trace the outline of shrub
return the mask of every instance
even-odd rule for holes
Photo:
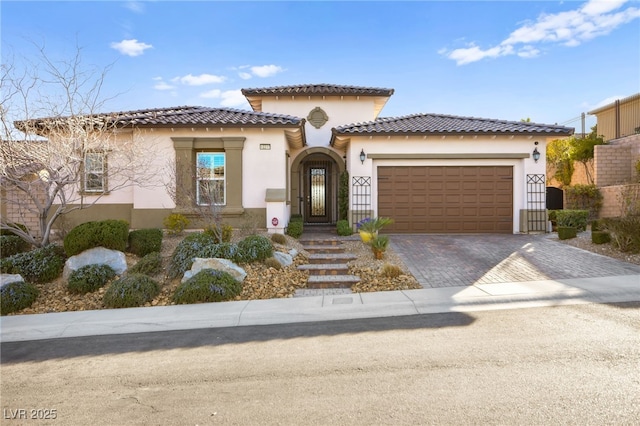
[[[2,235],[0,238],[0,254],[2,258],[9,257],[19,253],[22,253],[28,251],[30,246],[26,241],[15,235]]]
[[[271,241],[278,244],[285,245],[287,242],[286,238],[283,234],[275,233],[273,234],[271,234]]]
[[[159,293],[160,289],[158,283],[146,275],[140,274],[131,274],[114,281],[108,288],[103,297],[103,304],[108,308],[121,308],[141,306],[150,301]]]
[[[261,261],[273,255],[273,247],[269,239],[263,236],[253,235],[247,237],[238,243],[238,255],[235,261],[248,263],[256,261]]]
[[[215,239],[210,235],[202,233],[193,233],[180,242],[174,251],[168,270],[168,275],[170,279],[176,278],[191,268],[194,258],[198,257],[203,258],[223,258],[235,261],[243,261],[243,257],[239,255],[240,251],[237,244],[229,243],[225,243],[215,244]]]
[[[158,274],[161,270],[162,264],[162,260],[160,252],[151,252],[146,255],[139,260],[136,264],[129,269],[129,273],[138,273],[146,275],[153,275]]]
[[[113,279],[116,275],[115,271],[110,266],[103,264],[95,264],[93,265],[87,265],[76,270],[70,274],[67,286],[70,293],[84,294],[95,291],[107,284],[109,280]]]
[[[5,285],[0,288],[0,314],[5,315],[18,311],[31,306],[36,299],[39,293],[38,289],[34,286],[23,281],[19,281]]]
[[[155,228],[150,229],[142,229],[131,231],[128,238],[129,247],[128,251],[138,256],[142,257],[153,252],[159,252],[161,249],[163,234],[161,229]]]
[[[592,231],[591,235],[592,241],[595,244],[602,244],[609,243],[611,240],[610,234],[608,232],[600,231]]]
[[[301,215],[292,215],[286,230],[286,234],[294,238],[298,238],[302,235],[304,226],[303,219]]]
[[[635,253],[640,252],[640,216],[625,216],[627,217],[611,218],[602,219],[604,230],[610,233],[611,241],[614,246],[623,252],[630,252]]]
[[[282,265],[278,260],[273,257],[270,257],[264,260],[264,264],[268,267],[278,270],[282,269]]]
[[[19,223],[7,223],[9,226],[18,228],[27,233],[29,233],[29,230],[27,226],[23,224]],[[6,229],[4,228],[0,230],[0,236],[13,236],[15,235],[10,229]]]
[[[204,233],[209,235],[213,237],[216,243],[226,242],[230,242],[232,238],[233,232],[233,228],[229,225],[222,225],[221,229],[218,229],[218,226],[214,224],[208,226],[204,229]]]
[[[587,226],[589,214],[588,210],[556,210],[557,226],[560,227],[574,227],[578,231],[585,231]]]
[[[603,224],[602,220],[598,219],[591,221],[591,230],[592,232],[597,231],[601,231],[603,228]]]
[[[389,278],[395,278],[399,276],[404,274],[404,273],[401,268],[396,265],[388,264],[388,263],[383,266],[381,273],[382,276]]]
[[[557,230],[558,234],[560,240],[564,240],[574,238],[577,236],[577,230],[575,227],[563,226],[558,226]]]
[[[353,231],[350,225],[349,224],[348,220],[339,220],[337,223],[337,234],[341,236],[347,236],[352,235]]]
[[[584,210],[588,210],[590,218],[595,218],[599,210],[602,206],[602,201],[603,197],[598,188],[594,185],[575,184],[577,185],[566,187],[564,188],[565,192],[566,205],[567,209]]]
[[[182,233],[187,226],[188,226],[190,222],[188,218],[182,214],[176,213],[172,213],[163,220],[163,224],[167,230],[170,235],[176,235]]]
[[[59,246],[51,244],[44,247],[35,249],[28,252],[20,253],[5,259],[0,264],[1,273],[20,274],[27,282],[36,283],[42,283],[49,282],[60,276],[64,267],[65,260],[64,250]]]
[[[129,225],[127,221],[121,220],[104,220],[84,223],[74,228],[68,233],[64,239],[64,248],[67,255],[72,256],[95,247],[102,247],[123,252],[126,250],[129,233]]]
[[[173,296],[173,301],[178,304],[196,303],[203,302],[218,302],[232,299],[239,295],[242,290],[242,284],[234,279],[231,275],[225,272],[211,269],[204,269],[179,286]]]

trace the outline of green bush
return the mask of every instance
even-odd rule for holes
[[[242,284],[234,279],[231,275],[225,272],[211,269],[204,269],[179,286],[173,296],[173,301],[178,304],[213,302],[218,302],[233,299],[242,292]]]
[[[141,306],[150,301],[159,294],[160,288],[158,283],[148,276],[141,274],[129,274],[113,282],[106,291],[103,297],[103,303],[106,308],[121,308]]]
[[[23,281],[19,281],[5,285],[0,288],[0,315],[6,315],[24,309],[32,305],[39,293],[38,289],[34,286]]]
[[[216,243],[226,242],[230,242],[232,238],[233,234],[233,228],[229,225],[222,225],[221,229],[218,229],[218,226],[214,224],[208,226],[204,229],[204,233],[209,235],[213,237]]]
[[[155,275],[161,272],[162,264],[162,260],[160,252],[151,252],[143,257],[134,265],[129,269],[129,273],[138,273],[146,275]]]
[[[560,240],[564,240],[574,238],[577,236],[577,230],[575,227],[563,226],[558,226],[557,230],[558,234]]]
[[[347,236],[352,235],[353,231],[351,226],[349,224],[348,220],[339,220],[336,225],[337,225],[337,234],[341,236]]]
[[[602,244],[609,243],[611,240],[610,234],[608,232],[600,231],[592,231],[591,235],[592,241],[595,244]]]
[[[116,276],[115,272],[110,266],[103,264],[93,264],[84,266],[74,271],[70,274],[67,286],[70,293],[83,294],[95,291],[107,284],[112,279]]]
[[[263,236],[253,235],[247,237],[238,243],[238,255],[235,261],[240,262],[249,263],[257,261],[261,261],[273,255],[273,247],[270,240]]]
[[[271,241],[278,244],[285,245],[286,245],[287,241],[285,236],[283,234],[275,233],[273,234],[271,234]]]
[[[301,215],[292,215],[286,230],[286,234],[294,238],[298,238],[302,235],[304,226],[303,219]]]
[[[603,229],[602,220],[598,219],[591,221],[591,230],[592,232],[596,231],[600,231]]]
[[[170,235],[176,235],[182,233],[187,226],[189,225],[190,221],[187,217],[181,214],[177,213],[172,213],[163,220],[163,224],[167,230]]]
[[[577,231],[581,232],[586,230],[587,225],[589,216],[589,212],[586,210],[557,210],[556,213],[557,227],[574,227]]]
[[[627,217],[611,218],[602,219],[603,229],[610,233],[612,244],[622,252],[629,252],[636,253],[640,252],[640,216],[625,216]]]
[[[564,187],[566,204],[566,208],[570,210],[588,210],[590,218],[595,218],[602,205],[602,201],[603,197],[598,188],[594,185],[577,184],[573,186]]]
[[[129,247],[128,251],[140,257],[142,257],[150,253],[162,251],[161,250],[163,235],[162,230],[157,228],[153,228],[149,229],[142,229],[131,231],[128,238]]]
[[[177,245],[172,255],[171,261],[168,270],[168,275],[170,279],[178,277],[191,268],[194,258],[198,257],[203,258],[223,258],[238,261],[239,255],[239,250],[237,245],[232,243],[225,243],[215,244],[215,238],[210,235],[203,233],[192,233]]]
[[[67,256],[72,256],[95,247],[101,247],[124,252],[127,247],[129,232],[129,225],[127,221],[121,220],[103,220],[83,223],[72,229],[64,238],[64,248]]]
[[[277,259],[273,257],[270,257],[264,260],[264,264],[268,267],[273,268],[277,270],[281,270],[282,269],[282,265]]]
[[[12,256],[16,254],[25,252],[29,250],[30,246],[26,241],[15,235],[2,235],[0,238],[0,256],[3,258]]]
[[[61,275],[66,258],[62,247],[51,244],[44,247],[35,249],[27,252],[17,254],[3,260],[0,264],[0,270],[2,273],[19,274],[28,282],[33,283],[43,283],[52,281]]]

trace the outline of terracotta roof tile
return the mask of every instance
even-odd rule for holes
[[[467,134],[500,133],[543,134],[563,136],[570,135],[574,132],[573,128],[554,125],[480,118],[433,114],[416,114],[399,117],[381,118],[374,121],[340,126],[333,129],[333,135],[366,134],[410,134],[414,133],[427,134]]]
[[[263,88],[252,88],[242,89],[242,94],[245,96],[285,95],[348,95],[371,96],[390,96],[394,94],[394,89],[355,86],[323,84],[307,84],[305,85],[279,86]]]

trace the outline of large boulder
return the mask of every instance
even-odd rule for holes
[[[11,283],[24,281],[24,280],[21,275],[17,274],[0,274],[0,288]]]
[[[63,272],[63,278],[67,281],[72,272],[87,265],[102,264],[110,266],[115,271],[117,275],[123,274],[127,269],[126,257],[123,252],[104,248],[102,247],[96,247],[82,252],[79,254],[68,258],[65,264]]]
[[[283,267],[287,267],[293,263],[293,258],[290,254],[281,252],[275,252],[274,251],[273,256]]]
[[[199,272],[204,269],[211,269],[218,270],[229,273],[236,281],[243,282],[247,275],[246,271],[230,260],[222,258],[195,258],[190,270],[185,272],[181,282],[183,283]]]

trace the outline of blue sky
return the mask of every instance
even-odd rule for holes
[[[113,2],[3,1],[0,5],[1,20],[2,60],[17,63],[36,54],[35,43],[56,60],[70,59],[78,45],[82,48],[82,64],[100,69],[110,66],[101,94],[107,100],[102,112],[187,105],[251,109],[239,89],[271,86],[320,83],[382,87],[396,89],[380,116],[399,116],[417,113],[437,113],[514,120],[530,117],[534,122],[569,125],[579,131],[581,113],[640,91],[640,0],[555,1],[449,1],[371,2],[361,1],[233,2],[211,1],[184,2],[160,1]],[[596,122],[588,115],[587,127]]]

